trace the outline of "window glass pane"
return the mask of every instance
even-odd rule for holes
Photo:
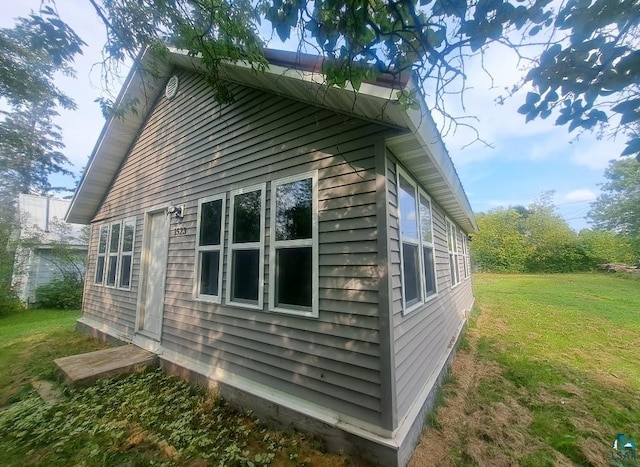
[[[423,256],[424,264],[425,282],[426,296],[430,296],[436,293],[436,282],[434,268],[434,259],[433,248],[429,247],[423,247]]]
[[[452,283],[455,285],[458,281],[457,274],[456,255],[452,254],[449,255],[450,265],[450,271]]]
[[[260,190],[252,192],[239,194],[234,197],[233,242],[238,243],[256,242],[260,241],[260,230],[261,194]]]
[[[100,255],[97,259],[97,264],[95,278],[95,283],[100,284],[102,284],[104,276],[104,271],[105,257]]]
[[[101,253],[105,253],[106,251],[108,239],[109,231],[108,227],[105,226],[100,228],[99,245],[98,252]]]
[[[121,266],[120,287],[129,287],[130,283],[131,269],[132,259],[131,255],[123,255],[122,258]]]
[[[199,243],[201,245],[220,245],[220,240],[222,216],[222,199],[201,204],[200,232]]]
[[[123,244],[122,251],[125,252],[129,252],[133,251],[134,234],[135,226],[134,222],[128,222],[124,224],[123,240]]]
[[[253,250],[237,250],[233,251],[232,266],[233,275],[232,280],[232,289],[231,296],[232,300],[239,299],[254,301],[258,301],[259,269],[259,250],[251,249]]]
[[[276,275],[276,305],[293,305],[305,307],[312,307],[312,247],[304,247],[302,248],[286,248],[277,250]]]
[[[432,243],[433,241],[431,213],[430,205],[428,200],[421,196],[420,199],[420,224],[422,239],[425,242]]]
[[[307,238],[311,238],[312,234],[312,179],[306,179],[277,186],[276,192],[276,240],[290,240]]]
[[[418,239],[417,223],[415,190],[413,186],[408,183],[403,177],[400,177],[399,201],[400,205],[402,235],[413,238]]]
[[[418,247],[414,245],[406,243],[403,243],[403,264],[405,303],[409,306],[419,301],[420,286],[419,275],[419,270]]]
[[[200,294],[218,296],[219,272],[220,251],[207,251],[205,252],[201,252],[201,264],[200,287]]]
[[[117,253],[119,248],[120,230],[120,224],[113,224],[111,227],[111,235],[110,239],[109,252],[112,253]]]
[[[117,264],[117,256],[110,256],[108,259],[108,266],[107,279],[106,281],[107,285],[114,286],[115,284]]]

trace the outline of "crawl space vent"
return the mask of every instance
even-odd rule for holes
[[[170,100],[175,97],[176,93],[177,93],[179,81],[178,76],[174,75],[169,80],[166,86],[165,91],[165,97]]]

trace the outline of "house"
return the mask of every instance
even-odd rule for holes
[[[427,109],[411,110],[397,103],[398,88],[417,89],[415,81],[363,83],[359,92],[324,86],[320,58],[268,50],[269,71],[257,74],[241,64],[226,64],[220,78],[232,83],[233,104],[218,105],[196,59],[176,51],[154,62],[153,75],[137,67],[131,72],[119,98],[121,102],[137,99],[139,110],[123,119],[111,119],[103,130],[68,213],[67,221],[92,225],[83,311],[78,328],[94,335],[129,342],[156,353],[167,370],[218,388],[227,399],[253,410],[262,418],[322,435],[330,449],[344,449],[384,465],[405,465],[415,447],[438,383],[449,362],[473,302],[468,253],[468,234],[477,228],[473,211]]]
[[[12,279],[12,288],[17,294],[19,299],[28,306],[37,304],[36,290],[39,286],[49,284],[54,278],[60,278],[67,273],[80,277],[84,275],[85,261],[87,250],[87,240],[83,234],[84,226],[77,224],[68,224],[63,219],[72,201],[46,196],[19,194],[17,206],[18,217],[17,230],[12,237],[18,240],[15,252]],[[64,247],[64,255],[61,251]]]

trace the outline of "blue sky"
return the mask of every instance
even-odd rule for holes
[[[548,120],[525,123],[524,116],[517,113],[517,108],[523,103],[526,89],[506,101],[504,105],[497,105],[495,100],[524,75],[524,66],[511,51],[494,46],[484,56],[484,67],[492,72],[491,78],[483,71],[479,58],[466,64],[467,79],[463,108],[459,98],[453,97],[447,104],[447,111],[458,116],[475,117],[473,124],[483,140],[489,143],[492,148],[478,142],[468,145],[476,138],[472,132],[463,127],[448,131],[443,137],[474,210],[478,212],[501,206],[531,203],[546,191],[555,190],[554,200],[560,214],[577,230],[588,226],[584,218],[589,209],[589,203],[597,196],[607,163],[621,152],[624,140],[599,140],[592,134],[569,134],[566,128],[553,126],[553,116]],[[67,156],[74,164],[73,170],[79,173],[86,163],[104,123],[98,104],[93,101],[101,95],[100,67],[93,65],[100,60],[100,50],[103,43],[104,29],[98,22],[88,0],[58,0],[58,9],[62,18],[69,23],[88,45],[83,54],[76,62],[77,79],[60,78],[58,84],[78,105],[77,111],[63,111],[57,123],[62,127]],[[0,26],[11,27],[15,17],[27,15],[30,9],[38,9],[39,0],[0,0],[3,11]],[[72,186],[74,181],[66,179],[66,184]],[[279,44],[272,42],[271,47],[278,48]]]

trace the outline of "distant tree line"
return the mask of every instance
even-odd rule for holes
[[[606,190],[606,183],[602,195],[593,203],[589,218],[598,227],[575,232],[561,216],[556,213],[552,200],[552,192],[544,194],[541,199],[527,206],[501,207],[477,215],[479,232],[472,237],[471,248],[472,261],[476,270],[510,273],[547,273],[584,271],[597,268],[601,264],[615,262],[630,264],[637,264],[640,253],[640,243],[637,236],[629,229],[621,229],[621,223],[611,219],[610,225],[597,216],[607,212],[615,212],[611,206],[605,206],[613,198],[620,200],[620,196],[614,196]],[[606,173],[612,177],[621,161],[614,161]],[[633,159],[628,159],[634,170],[640,175],[640,163]],[[628,205],[637,212],[637,205]],[[630,213],[626,218],[632,217]]]

